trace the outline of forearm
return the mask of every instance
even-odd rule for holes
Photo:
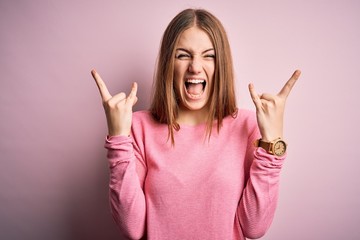
[[[132,140],[127,137],[117,137],[115,138],[107,139],[105,146],[108,150],[108,156],[110,171],[109,191],[111,211],[115,221],[124,234],[131,239],[139,239],[143,236],[145,227],[146,208],[145,199],[141,184],[136,169],[136,161],[132,145]]]
[[[238,212],[241,226],[246,237],[251,238],[258,238],[264,235],[270,226],[274,216],[278,198],[280,174],[282,164],[284,160],[284,157],[280,159],[266,153],[263,149],[260,149],[255,152],[253,162],[250,169],[250,174],[239,205]]]

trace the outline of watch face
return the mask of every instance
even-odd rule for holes
[[[280,156],[284,155],[286,151],[286,143],[284,141],[280,140],[281,141],[277,141],[274,145],[274,151],[273,151],[275,155]]]

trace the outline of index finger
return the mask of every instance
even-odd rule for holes
[[[91,72],[92,75],[96,83],[100,93],[102,100],[105,101],[109,100],[112,97],[107,88],[104,82],[101,78],[99,74],[97,73],[95,69],[94,68]]]
[[[291,90],[300,76],[301,72],[300,70],[296,70],[291,77],[286,83],[278,94],[278,96],[282,97],[287,98]]]

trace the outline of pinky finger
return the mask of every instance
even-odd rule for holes
[[[137,103],[138,99],[138,97],[136,95],[133,103],[133,106]]]
[[[132,88],[130,94],[129,94],[127,99],[127,103],[131,104],[132,106],[136,103],[137,99],[136,93],[137,95],[137,89],[138,87],[136,82],[134,82],[132,86]]]

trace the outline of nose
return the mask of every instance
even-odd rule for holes
[[[202,68],[201,61],[195,58],[189,63],[189,67],[188,69],[190,73],[196,73],[194,74],[200,73]]]

